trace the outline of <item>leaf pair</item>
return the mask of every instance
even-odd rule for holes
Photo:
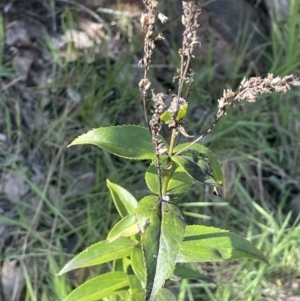
[[[84,144],[93,144],[117,156],[134,160],[151,160],[155,159],[154,148],[152,144],[152,138],[148,129],[143,127],[131,125],[124,126],[103,127],[91,130],[87,133],[82,135],[75,139],[69,146]],[[199,144],[194,144],[180,156],[173,156],[174,160],[180,166],[184,167],[195,180],[203,183],[209,172],[209,168],[211,168],[212,177],[218,184],[222,184],[222,173],[217,160],[209,149]],[[190,143],[184,143],[174,148],[174,153],[178,152],[187,147]],[[162,139],[165,144],[167,144],[160,135],[159,139]]]

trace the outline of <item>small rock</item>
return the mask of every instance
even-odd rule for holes
[[[5,174],[2,179],[2,185],[0,185],[0,193],[2,189],[2,191],[6,196],[13,199],[18,200],[23,196],[29,191],[29,187],[22,178],[12,174]]]
[[[18,264],[17,260],[11,260],[13,261],[8,261],[3,264],[1,274],[1,281],[3,292],[4,297],[4,301],[19,301],[25,286],[25,281],[23,273],[21,268]]]

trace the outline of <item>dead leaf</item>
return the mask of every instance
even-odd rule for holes
[[[70,87],[69,86],[66,90],[67,97],[73,101],[73,102],[78,103],[81,101],[81,96],[79,92],[78,92],[74,89]]]
[[[22,270],[17,261],[18,260],[13,260],[11,261],[7,261],[3,264],[1,274],[1,282],[5,301],[19,301],[22,293],[25,287],[25,281],[24,276]]]
[[[18,200],[23,196],[29,191],[29,187],[23,179],[15,175],[11,174],[4,174],[2,177],[0,185],[0,192],[2,192],[8,197],[13,199]]]
[[[101,43],[103,39],[108,40],[109,38],[105,33],[103,30],[103,24],[96,23],[91,21],[87,19],[81,18],[79,22],[79,28],[83,31],[88,34],[88,35],[95,43],[99,44]]]
[[[278,20],[276,21],[281,21],[286,20],[289,15],[289,13],[291,5],[291,1],[289,0],[279,0],[275,1],[271,0],[265,0],[266,5],[268,10],[269,10],[270,15],[272,15]]]
[[[66,31],[64,36],[65,38],[66,43],[73,42],[75,47],[79,49],[82,49],[91,48],[94,46],[94,42],[93,41],[89,36],[88,34],[82,31],[79,31],[72,29]]]
[[[32,64],[34,59],[34,55],[33,51],[29,48],[25,48],[27,49],[19,49],[13,59],[13,64],[14,68],[18,75],[22,77],[22,79],[26,79],[30,70]]]
[[[20,21],[14,21],[7,25],[5,33],[5,42],[7,46],[28,47],[30,47],[32,44],[30,39],[29,34],[25,25],[24,22]]]

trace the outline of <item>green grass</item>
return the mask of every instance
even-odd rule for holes
[[[56,276],[61,267],[74,255],[89,245],[104,238],[117,219],[105,182],[106,178],[124,186],[137,197],[144,195],[146,187],[143,180],[144,164],[120,160],[94,147],[65,147],[71,140],[92,127],[123,123],[144,123],[141,102],[137,86],[138,72],[128,64],[136,52],[123,54],[113,65],[107,60],[102,60],[97,67],[86,63],[83,55],[72,64],[61,58],[53,48],[47,48],[54,59],[53,68],[54,82],[45,87],[51,89],[49,109],[51,113],[44,125],[35,117],[30,132],[24,132],[20,122],[22,106],[17,101],[9,103],[4,95],[0,96],[0,129],[12,143],[7,145],[0,141],[0,173],[13,173],[22,178],[30,188],[30,193],[20,200],[16,200],[12,216],[0,217],[0,223],[5,223],[14,229],[11,235],[12,245],[3,249],[2,259],[20,259],[26,285],[26,300],[58,301],[62,299],[83,280],[109,268],[105,266],[64,276]],[[291,275],[295,278],[300,275],[299,241],[300,227],[288,212],[288,204],[295,190],[299,192],[300,107],[299,102],[300,91],[295,89],[285,95],[264,96],[256,104],[237,104],[206,139],[205,143],[218,155],[224,169],[225,181],[223,195],[227,202],[212,195],[211,191],[202,187],[195,187],[183,205],[190,221],[229,229],[248,238],[266,255],[270,262],[270,266],[249,260],[211,264],[200,264],[199,269],[206,275],[215,279],[216,284],[184,280],[171,285],[179,294],[178,300],[214,300],[219,301],[246,300],[252,301],[275,300],[282,291],[288,291],[283,286],[288,282]],[[272,72],[276,75],[285,75],[299,67],[300,59],[298,14],[295,8],[287,24],[274,28],[271,45],[275,53],[267,58]],[[196,71],[195,87],[190,97],[191,122],[186,129],[197,133],[211,124],[216,107],[216,97],[221,96],[222,86],[219,91],[206,89],[211,86],[209,79],[214,67],[209,64]],[[45,176],[40,182],[34,183],[34,171],[28,167],[27,155],[34,151]],[[95,184],[86,190],[74,192],[82,176],[89,172],[95,172]],[[231,80],[226,86],[235,86],[237,78],[241,76],[239,68],[235,68],[225,78]],[[81,101],[64,100],[67,87],[80,94]],[[192,114],[199,108],[206,112],[196,121]],[[13,74],[7,66],[2,72],[13,78]],[[74,21],[69,18],[65,26],[71,26]],[[45,109],[37,106],[35,112],[41,112]],[[31,88],[37,92],[43,88]],[[61,99],[65,105],[59,105]]]

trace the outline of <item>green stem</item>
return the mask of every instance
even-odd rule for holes
[[[162,183],[162,196],[168,195],[167,194],[168,184],[173,174],[174,170],[174,168],[170,167],[172,168],[167,169],[164,174],[163,176]],[[172,163],[171,159],[175,145],[176,135],[176,128],[173,128],[172,131],[169,148],[168,153],[168,160],[167,165]]]
[[[171,156],[172,156],[175,144],[176,132],[177,132],[175,127],[174,129],[173,127],[170,141],[170,144],[168,152],[168,157],[171,158]]]
[[[167,194],[168,185],[173,173],[173,169],[171,169],[166,171],[162,180],[162,196],[166,196]]]

